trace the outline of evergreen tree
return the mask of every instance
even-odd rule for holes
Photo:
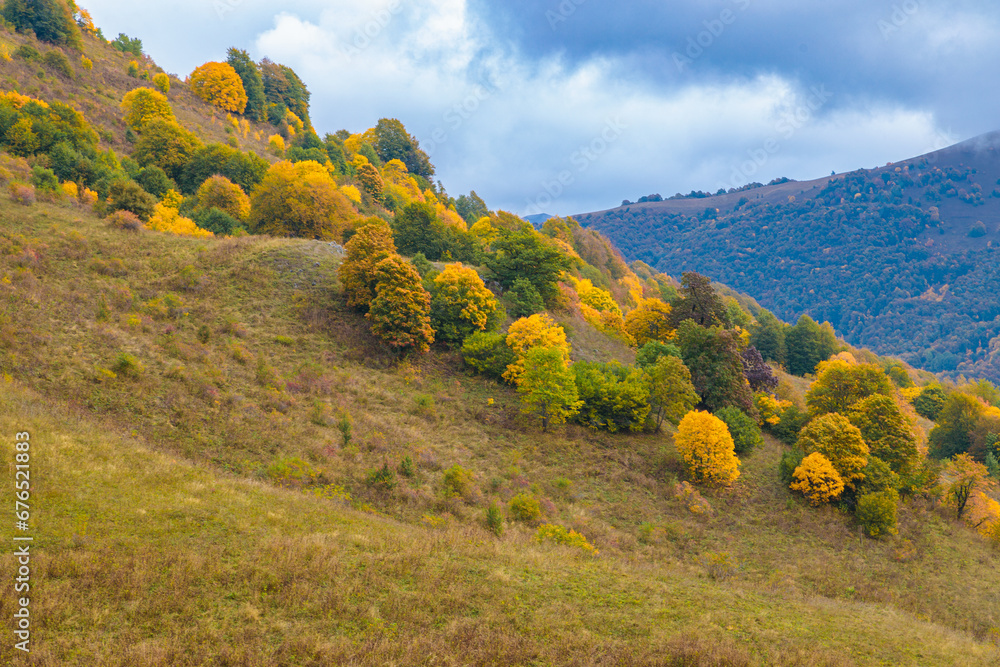
[[[228,50],[227,62],[236,72],[242,81],[247,97],[246,108],[243,115],[257,122],[263,122],[266,118],[266,106],[267,102],[264,92],[263,81],[259,66],[251,59],[246,51],[233,47]]]

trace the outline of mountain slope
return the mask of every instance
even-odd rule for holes
[[[850,342],[886,354],[897,354],[909,362],[932,371],[1000,378],[1000,302],[995,287],[1000,276],[995,269],[1000,245],[1000,133],[991,133],[933,153],[879,168],[803,182],[788,182],[710,197],[696,197],[627,205],[606,211],[575,216],[582,224],[607,234],[629,259],[639,259],[670,275],[693,269],[749,294],[784,320],[795,321],[802,312],[830,322]]]

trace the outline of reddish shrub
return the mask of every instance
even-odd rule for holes
[[[9,184],[8,189],[12,201],[19,203],[25,206],[30,206],[35,203],[35,189],[30,185],[17,182],[13,182]]]
[[[130,211],[122,210],[118,210],[107,217],[107,222],[111,227],[128,231],[138,231],[145,228],[139,217]]]

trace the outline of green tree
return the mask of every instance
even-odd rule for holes
[[[664,419],[676,426],[684,416],[693,409],[700,399],[691,381],[690,372],[678,355],[670,354],[663,354],[650,364],[642,367],[646,374],[649,387],[649,399],[651,407],[651,414],[656,430],[660,431]]]
[[[704,328],[696,324],[692,318],[682,321],[677,331],[676,342],[681,351],[683,361],[690,371],[693,384],[704,405],[711,410],[733,405],[752,415],[756,415],[751,389],[745,377],[741,355],[743,342],[737,332],[719,327]]]
[[[517,390],[522,397],[524,413],[538,416],[544,433],[549,426],[563,423],[577,412],[583,403],[579,400],[577,386],[572,372],[568,367],[561,349],[554,347],[534,347],[527,352],[524,359],[524,370],[520,377]]]
[[[895,488],[877,492],[865,493],[859,497],[855,514],[857,521],[863,528],[868,536],[876,538],[882,535],[893,535],[898,533],[897,525],[897,512],[899,496]]]
[[[759,350],[764,360],[774,362],[784,367],[787,363],[787,355],[785,339],[786,325],[770,312],[766,310],[761,310],[756,317],[756,323],[750,327],[751,337],[750,343]]]
[[[527,317],[545,310],[544,300],[532,282],[525,278],[517,278],[504,295],[510,315],[515,318]]]
[[[919,462],[919,453],[916,436],[906,417],[892,399],[882,394],[874,394],[854,404],[847,414],[849,419],[860,431],[872,454],[888,464],[895,473],[905,476],[911,473]]]
[[[590,363],[581,361],[573,364],[572,368],[579,397],[583,404],[576,418],[583,425],[612,432],[626,429],[633,432],[641,430],[650,411],[649,390],[645,375],[642,371],[631,366],[625,366],[615,361],[604,363]]]
[[[434,339],[434,333],[430,321],[430,296],[423,286],[419,275],[411,265],[398,255],[393,255],[382,260],[375,265],[376,296],[371,302],[366,318],[370,321],[373,334],[384,342],[400,356],[413,351],[419,353],[427,352]]]
[[[468,196],[460,194],[455,203],[456,212],[463,218],[470,227],[482,218],[489,215],[489,208],[473,189]]]
[[[985,411],[985,406],[979,399],[959,392],[954,392],[945,400],[938,417],[938,423],[931,431],[929,437],[929,454],[938,459],[952,458],[956,455],[967,453],[972,443],[972,435]]]
[[[864,479],[864,472],[870,452],[859,431],[847,418],[839,414],[826,414],[816,418],[801,430],[796,446],[807,454],[818,452],[824,455],[833,465],[843,480],[846,487],[852,489]]]
[[[396,119],[381,118],[374,129],[376,138],[376,142],[374,148],[384,164],[396,158],[406,165],[408,172],[429,180],[433,177],[435,170],[426,153],[419,148],[419,142],[407,132],[402,123]]]
[[[557,296],[557,283],[562,273],[570,267],[568,258],[529,226],[512,232],[503,227],[499,231],[499,235],[492,245],[494,252],[486,256],[485,261],[487,267],[505,289],[510,288],[519,277],[529,281],[548,304]]]
[[[194,194],[204,181],[215,175],[224,176],[237,185],[246,193],[251,193],[267,174],[270,163],[253,152],[246,153],[224,144],[212,143],[199,148],[183,167],[178,183],[182,192],[188,195]]]
[[[251,59],[246,51],[231,47],[227,53],[227,62],[240,77],[247,97],[246,108],[243,115],[257,122],[266,121],[266,106],[267,102],[264,92],[263,81],[259,66]]]
[[[202,144],[194,134],[186,130],[174,121],[155,117],[146,123],[134,147],[132,157],[142,166],[157,165],[171,178],[177,181],[182,170]]]
[[[755,420],[738,408],[730,406],[717,410],[714,414],[726,424],[733,439],[736,455],[743,455],[748,454],[763,444],[763,437],[760,429]]]
[[[118,179],[111,184],[107,201],[107,209],[109,213],[119,210],[131,211],[144,222],[148,220],[153,213],[156,205],[156,199],[142,189],[140,185],[130,179]]]
[[[415,202],[402,208],[395,216],[392,223],[392,227],[395,240],[400,252],[406,255],[413,255],[420,251],[431,261],[439,261],[446,247],[445,232],[445,226],[438,218],[433,205],[425,203]]]
[[[681,359],[681,350],[674,343],[666,343],[656,340],[650,340],[639,349],[636,356],[636,365],[642,368],[647,368],[653,365],[663,356],[672,356]]]
[[[64,46],[68,46],[78,50],[82,49],[82,41],[79,28],[73,18],[74,5],[61,0],[5,0],[2,9],[2,17],[19,32],[33,31],[36,37],[41,41]]]
[[[838,345],[831,326],[825,323],[823,328],[807,315],[802,315],[796,324],[787,330],[785,338],[788,371],[792,374],[802,376],[814,372],[817,365],[837,352]]]
[[[724,326],[730,325],[725,304],[712,287],[710,279],[695,272],[684,272],[682,276],[682,287],[679,298],[674,301],[672,305],[671,318],[674,328],[679,327],[680,323],[686,320],[692,320],[701,327]]]
[[[816,378],[806,395],[806,401],[811,413],[817,415],[836,412],[846,414],[853,405],[872,395],[892,396],[893,392],[892,386],[881,367],[873,364],[850,364],[838,358],[818,364]]]
[[[462,354],[464,362],[479,373],[495,380],[502,380],[509,366],[517,361],[517,356],[506,341],[506,334],[499,332],[475,332],[464,340],[462,347]]]
[[[919,395],[913,399],[912,404],[917,413],[921,416],[932,421],[936,421],[944,405],[947,395],[943,388],[939,385],[935,384],[925,386]]]

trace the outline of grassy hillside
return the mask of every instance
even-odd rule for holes
[[[746,459],[735,488],[689,496],[676,481],[681,468],[669,434],[607,435],[572,426],[546,435],[524,427],[513,390],[463,373],[457,355],[437,351],[411,362],[395,363],[370,336],[364,320],[344,308],[335,272],[341,257],[327,243],[260,238],[194,240],[151,232],[120,232],[73,205],[16,206],[0,194],[0,429],[7,434],[29,429],[35,456],[33,598],[37,664],[657,664],[1000,665],[1000,606],[994,583],[996,551],[926,499],[902,505],[898,538],[863,540],[846,515],[831,507],[814,510],[782,488],[775,469],[784,447],[772,441]],[[535,528],[546,521],[582,532],[600,554],[535,541]],[[578,357],[615,345],[579,320],[570,332]],[[539,499],[540,518],[516,522],[506,505],[519,492]],[[484,528],[485,510],[493,500],[505,507],[507,529],[499,539]],[[456,464],[475,479],[460,495],[446,494],[445,471]],[[408,456],[413,476],[396,475],[393,489],[370,475],[384,466],[403,470]],[[9,579],[0,598],[2,616],[9,625],[14,593]],[[8,436],[1,449],[12,471],[13,449]]]
[[[1000,380],[1000,302],[992,286],[996,284],[996,253],[1000,245],[1000,159],[997,152],[998,134],[990,134],[923,156],[877,168],[805,182],[787,182],[708,197],[700,196],[637,204],[575,217],[584,225],[607,234],[630,260],[639,259],[669,274],[695,270],[747,293],[785,320],[793,322],[803,313],[830,322],[849,343],[900,357],[912,365],[956,377],[960,374]]]

